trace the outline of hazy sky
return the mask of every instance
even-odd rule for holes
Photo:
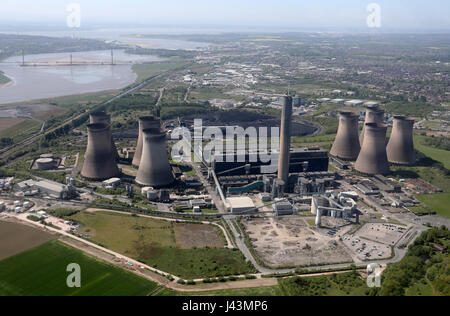
[[[229,25],[279,27],[310,28],[332,27],[341,28],[366,28],[366,18],[369,14],[366,10],[367,5],[373,2],[381,6],[382,29],[439,30],[450,30],[450,0],[377,0],[373,1],[355,0],[76,0],[72,1],[52,0],[0,0],[0,24],[11,21],[18,22],[25,22],[60,23],[64,27],[67,15],[66,6],[71,3],[80,3],[82,12],[82,26],[88,26],[93,23],[102,24],[121,24],[125,23],[147,25]]]

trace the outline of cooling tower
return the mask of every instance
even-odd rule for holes
[[[281,122],[280,149],[278,171],[278,178],[284,181],[285,185],[288,183],[289,173],[289,165],[290,153],[291,137],[292,115],[292,111],[293,99],[289,96],[282,97],[283,103]]]
[[[384,122],[384,117],[385,111],[377,106],[369,106],[371,107],[367,107],[366,113],[365,124],[370,123],[374,123],[383,124]],[[366,126],[364,125],[362,132],[360,136],[360,145],[363,146],[364,139],[365,135]]]
[[[338,132],[334,143],[332,148],[330,152],[331,155],[344,160],[348,160],[352,161],[356,160],[359,154],[361,149],[360,142],[358,136],[358,122],[359,116],[351,112],[340,112],[339,125]]]
[[[152,116],[147,116],[139,118],[139,133],[137,145],[135,155],[132,164],[134,167],[139,168],[142,154],[143,146],[143,130],[150,129],[160,129],[161,127],[161,121],[158,119]]]
[[[387,160],[386,145],[386,139],[387,127],[385,124],[371,123],[365,123],[365,136],[361,151],[355,164],[355,169],[359,172],[364,174],[373,175],[380,174],[385,175],[390,172],[388,158]]]
[[[109,125],[102,123],[98,123],[96,124],[91,124],[87,126],[88,134],[88,143],[85,155],[83,168],[81,173],[83,177],[92,180],[98,180],[98,181],[117,177],[120,173],[116,163],[114,155],[113,155],[111,146],[110,129]]]
[[[110,126],[111,124],[111,116],[108,114],[104,112],[94,112],[90,114],[90,124],[104,123],[105,124]],[[112,150],[115,156],[116,161],[118,161],[120,157],[119,157],[117,149],[113,139],[111,131],[111,127],[109,127],[111,136],[111,142]]]
[[[388,160],[390,163],[402,165],[412,165],[416,163],[416,158],[413,140],[413,134],[414,120],[410,118],[403,116],[395,116],[394,119],[392,133],[387,148],[387,152]]]
[[[150,186],[156,188],[164,187],[173,183],[174,179],[168,157],[166,145],[166,133],[161,131],[160,128],[154,128],[150,129],[146,129],[142,131],[143,137],[143,144],[142,155],[140,164],[136,179],[136,183],[145,186]]]

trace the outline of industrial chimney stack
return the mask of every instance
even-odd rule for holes
[[[352,112],[341,112],[339,120],[339,129],[332,148],[330,152],[331,155],[344,160],[352,161],[356,160],[359,154],[361,149],[360,142],[358,136],[358,122],[359,116]]]
[[[416,158],[413,140],[413,134],[414,120],[410,118],[403,116],[396,116],[394,117],[392,133],[387,148],[388,161],[393,164],[404,165],[414,165],[416,161]]]
[[[292,116],[292,112],[293,100],[291,96],[285,96],[281,99],[283,100],[283,105],[281,121],[280,149],[279,158],[278,175],[278,179],[283,180],[286,185],[288,183],[290,163],[290,154],[291,136]]]
[[[104,123],[105,124],[109,126],[109,130],[110,130],[112,151],[115,157],[116,161],[118,161],[120,157],[119,157],[116,145],[115,144],[112,136],[111,127],[111,116],[108,114],[104,112],[94,112],[90,114],[90,124]]]
[[[384,124],[384,119],[385,111],[377,106],[369,106],[371,107],[367,107],[366,113],[365,124],[370,123]],[[366,125],[364,125],[362,132],[360,136],[360,144],[362,148],[364,140],[365,135]]]
[[[153,116],[147,116],[139,118],[139,133],[137,145],[136,150],[132,164],[134,167],[139,168],[140,165],[143,148],[143,137],[144,139],[143,131],[147,129],[160,129],[161,127],[161,121]]]
[[[385,175],[390,172],[386,149],[386,139],[387,127],[385,124],[371,123],[365,123],[365,131],[364,142],[361,151],[355,164],[355,169],[359,172],[364,174],[373,175],[380,174]]]
[[[167,186],[173,183],[175,179],[174,178],[169,161],[166,145],[166,133],[162,132],[160,128],[153,128],[149,129],[142,130],[143,138],[143,146],[142,155],[138,172],[136,178],[136,184],[158,188]]]
[[[95,124],[91,124],[87,126],[88,134],[88,144],[84,159],[84,163],[81,175],[85,178],[99,181],[112,178],[118,176],[120,172],[117,166],[111,147],[111,137],[109,125],[102,123]]]

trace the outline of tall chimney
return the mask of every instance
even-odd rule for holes
[[[108,114],[104,112],[92,112],[90,115],[90,124],[104,123],[105,124],[109,126],[111,138],[111,143],[112,151],[115,157],[116,161],[119,161],[119,157],[116,145],[115,145],[111,130],[111,115]]]
[[[291,137],[292,115],[292,110],[293,100],[291,96],[285,96],[282,98],[283,104],[281,122],[280,148],[279,159],[278,174],[278,178],[284,181],[286,185],[288,182],[289,174],[289,170]]]
[[[338,132],[334,143],[332,148],[330,152],[331,155],[341,159],[346,160],[352,161],[356,160],[360,152],[361,148],[359,139],[358,134],[358,122],[359,116],[352,112],[341,112],[340,115]]]
[[[142,157],[136,179],[136,184],[158,188],[167,186],[173,183],[175,179],[174,178],[170,165],[166,145],[166,133],[161,131],[160,128],[144,129],[143,132],[143,146]]]
[[[377,106],[368,106],[366,112],[365,124],[370,123],[374,123],[383,124],[384,122],[384,117],[385,111]],[[364,139],[366,126],[364,125],[362,132],[360,136],[360,145],[363,146]]]
[[[98,123],[96,124],[91,124],[87,126],[88,134],[88,144],[84,159],[84,163],[81,175],[85,178],[99,181],[109,179],[117,176],[121,173],[118,168],[112,151],[109,125],[102,123]]]
[[[388,161],[394,164],[403,165],[414,165],[416,162],[416,156],[414,147],[413,136],[414,119],[403,116],[396,116],[394,117],[392,133],[387,148]]]
[[[378,174],[385,175],[390,172],[388,158],[387,160],[386,145],[386,139],[387,127],[385,124],[371,123],[365,123],[365,136],[361,151],[355,164],[355,168],[358,172],[369,175],[374,175]]]
[[[142,154],[143,146],[143,130],[148,129],[160,129],[161,127],[161,121],[153,116],[146,116],[139,118],[139,133],[137,145],[135,155],[132,164],[134,167],[139,168]]]

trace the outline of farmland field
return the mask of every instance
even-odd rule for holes
[[[55,238],[52,235],[28,226],[12,223],[0,222],[0,260],[13,256],[22,252],[40,245],[41,245]]]
[[[21,118],[0,118],[0,132],[4,131],[10,128],[23,122],[25,120]]]
[[[157,288],[156,284],[112,265],[97,260],[84,254],[80,251],[56,241],[52,241],[0,262],[0,296],[101,296],[142,296],[147,295]],[[66,280],[70,273],[66,272],[66,266],[71,263],[78,263],[81,268],[81,288],[69,288],[66,284]]]
[[[82,224],[81,233],[88,235],[90,240],[107,248],[144,262],[149,265],[180,277],[187,279],[235,274],[244,274],[254,272],[254,268],[249,265],[242,254],[238,251],[224,248],[225,244],[216,227],[210,227],[206,225],[178,223],[114,213],[102,212],[91,213],[87,212],[81,212],[70,218]],[[189,240],[179,240],[187,234],[191,235]]]

